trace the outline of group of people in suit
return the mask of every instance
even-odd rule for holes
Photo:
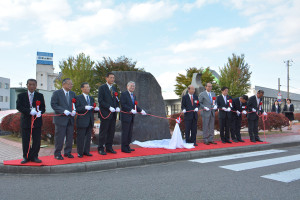
[[[203,141],[205,145],[217,144],[214,140],[215,113],[219,111],[218,117],[220,130],[221,143],[232,143],[230,140],[230,135],[233,142],[244,142],[241,137],[241,132],[240,134],[241,126],[242,114],[247,115],[248,121],[248,130],[251,142],[262,142],[258,134],[258,122],[260,114],[267,115],[267,113],[263,111],[262,104],[262,98],[264,94],[264,90],[259,90],[256,95],[253,96],[248,99],[248,95],[242,95],[241,97],[233,98],[228,95],[228,87],[221,88],[222,94],[217,97],[214,92],[212,92],[212,83],[206,83],[205,88],[206,90],[200,93],[199,96],[195,95],[195,89],[192,85],[188,86],[188,93],[182,97],[181,109],[184,114],[185,134],[186,142],[195,144],[193,146],[198,146],[196,142],[197,128],[198,114],[199,108],[201,110],[203,133]]]
[[[90,91],[89,83],[85,82],[81,84],[81,88],[82,94],[76,96],[72,90],[73,84],[71,79],[67,78],[62,81],[62,89],[53,92],[51,99],[51,106],[54,111],[53,123],[55,124],[55,130],[54,141],[55,143],[54,158],[58,160],[63,160],[66,158],[75,158],[72,154],[72,150],[74,131],[74,125],[76,122],[77,144],[77,155],[80,159],[84,156],[93,156],[90,152],[91,137],[94,125],[94,113],[98,112],[101,123],[99,132],[98,153],[102,155],[109,153],[115,154],[117,153],[112,147],[114,138],[117,113],[121,111],[122,132],[121,151],[125,153],[130,153],[135,150],[130,147],[132,137],[135,114],[140,113],[144,116],[148,114],[136,104],[136,97],[134,94],[135,86],[135,82],[131,81],[127,84],[127,90],[122,93],[119,102],[117,91],[113,85],[115,80],[114,74],[110,72],[106,76],[106,83],[100,86],[98,92],[98,99],[99,107],[95,106],[95,101],[93,97],[89,95]],[[46,112],[44,98],[43,94],[36,91],[37,83],[36,79],[28,79],[27,84],[28,91],[18,95],[17,102],[17,108],[21,113],[21,126],[22,136],[23,156],[22,165],[30,161],[38,163],[42,162],[38,157],[40,148],[42,121],[42,114]],[[64,158],[62,154],[63,145],[64,146]],[[32,135],[32,146],[30,143]]]
[[[285,104],[283,109],[281,112],[281,107],[279,101],[277,100],[273,103],[272,108],[272,110],[270,111],[277,113],[282,113],[280,112],[284,113],[285,116],[289,119],[289,123],[288,130],[291,130],[292,128],[292,123],[293,125],[292,121],[295,120],[294,115],[294,105],[290,102],[292,102],[290,98],[286,99],[286,104]]]

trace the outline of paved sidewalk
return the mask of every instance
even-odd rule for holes
[[[75,164],[70,164],[48,167],[50,166],[39,167],[17,166],[9,166],[3,165],[3,160],[9,160],[22,159],[22,147],[21,143],[8,140],[0,137],[0,172],[13,173],[53,173],[76,172],[92,171],[122,167],[134,166],[155,163],[167,162],[179,160],[184,160],[194,158],[233,153],[243,152],[275,148],[279,148],[291,146],[300,145],[300,125],[294,125],[292,130],[283,129],[283,133],[275,133],[270,135],[266,135],[267,142],[271,144],[267,144],[248,146],[227,148],[197,151],[193,152],[184,152],[164,155],[148,156],[129,158],[116,159],[114,160],[98,161]],[[40,151],[39,156],[46,156],[53,155],[54,148],[41,148]],[[114,149],[120,149],[120,145],[115,145]],[[95,152],[96,146],[94,146],[90,149]],[[263,134],[260,134],[261,139],[264,140]],[[75,148],[72,152],[76,152]],[[247,139],[247,136],[242,138]]]

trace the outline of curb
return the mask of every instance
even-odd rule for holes
[[[206,150],[185,152],[166,154],[155,155],[116,159],[110,160],[96,161],[80,163],[69,164],[52,166],[40,166],[36,167],[32,166],[13,166],[0,164],[0,173],[27,174],[50,174],[69,173],[88,172],[106,170],[138,166],[171,162],[185,160],[194,159],[213,156],[218,156],[235,153],[240,153],[254,151],[265,150],[275,148],[279,148],[296,146],[300,146],[300,141],[295,142],[277,143],[271,144],[267,144],[248,146],[237,147]]]

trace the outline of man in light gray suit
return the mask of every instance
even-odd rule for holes
[[[213,144],[218,144],[213,141],[214,137],[214,129],[215,115],[215,111],[217,108],[217,107],[214,103],[214,102],[213,98],[216,97],[214,92],[211,92],[212,88],[212,84],[210,83],[206,83],[206,91],[200,93],[199,98],[200,108],[204,110],[201,112],[203,128],[203,138],[204,144],[209,145],[210,143]]]
[[[71,154],[73,142],[74,126],[74,118],[76,111],[72,107],[72,99],[75,98],[75,93],[71,90],[73,86],[72,80],[69,78],[67,78],[62,81],[62,89],[58,90],[54,92],[51,98],[51,106],[55,113],[60,115],[53,117],[53,122],[55,125],[55,137],[54,135],[55,143],[55,149],[54,153],[55,159],[59,160],[63,160],[61,153],[63,147],[64,139],[66,138],[65,146],[64,151],[64,156],[69,158],[73,158],[75,157]]]

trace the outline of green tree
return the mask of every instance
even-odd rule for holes
[[[94,65],[96,63],[90,59],[90,56],[87,56],[83,53],[81,53],[76,56],[76,58],[71,56],[65,60],[60,61],[59,67],[61,70],[61,74],[60,78],[55,81],[55,87],[59,89],[62,87],[62,80],[66,78],[70,78],[73,82],[73,86],[72,91],[73,91],[78,95],[82,93],[80,87],[82,82],[88,82],[91,88],[91,90],[90,95],[95,96],[97,88],[96,85]]]
[[[216,95],[217,95],[221,93],[220,86],[219,86],[217,78],[214,76],[210,70],[210,67],[207,67],[202,73],[201,81],[203,86],[205,86],[207,82],[211,82],[213,87],[212,86],[212,91],[216,93]]]
[[[191,84],[193,75],[195,73],[202,73],[201,81],[203,86],[208,82],[212,82],[213,88],[213,92],[214,90],[217,94],[220,89],[218,83],[214,80],[216,79],[210,71],[208,67],[203,70],[203,68],[196,69],[198,68],[194,67],[192,68],[190,68],[186,69],[186,75],[182,74],[179,73],[176,79],[177,84],[175,84],[175,94],[177,94],[180,98],[182,93],[190,84]]]
[[[219,83],[220,87],[224,87],[225,86],[229,88],[229,95],[230,95],[234,97],[238,97],[242,95],[247,93],[250,88],[251,84],[250,83],[250,79],[252,72],[250,72],[250,68],[246,62],[245,61],[245,57],[242,53],[240,57],[234,54],[232,54],[232,58],[228,57],[228,63],[221,69],[220,67],[220,78]]]
[[[103,60],[96,63],[95,68],[96,81],[98,86],[105,83],[106,82],[105,77],[108,72],[115,71],[142,71],[142,72],[146,71],[142,68],[137,68],[136,65],[137,61],[131,61],[133,60],[124,56],[121,56],[114,60],[109,57],[103,57]]]
[[[195,73],[200,73],[204,70],[201,68],[197,69],[196,67],[194,67],[186,69],[186,75],[182,74],[179,73],[177,77],[176,75],[176,82],[178,82],[174,85],[175,87],[175,94],[181,97],[182,92],[191,84],[193,75]]]

